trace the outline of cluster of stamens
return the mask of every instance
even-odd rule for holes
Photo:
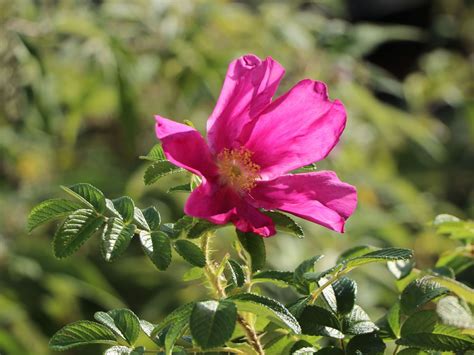
[[[259,177],[260,166],[254,163],[251,158],[254,153],[243,147],[236,149],[224,149],[217,155],[217,164],[219,168],[221,183],[230,186],[238,191],[248,191],[256,186],[256,181]]]

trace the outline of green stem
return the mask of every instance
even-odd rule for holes
[[[350,268],[346,270],[339,272],[337,272],[327,281],[322,285],[315,290],[312,294],[311,300],[310,300],[309,304],[314,304],[317,299],[322,292],[323,292],[325,288],[329,286],[336,281],[341,277],[350,271]]]
[[[225,289],[222,284],[220,275],[217,274],[215,265],[211,257],[210,244],[210,240],[213,235],[212,231],[201,237],[201,248],[205,256],[206,264],[204,268],[205,274],[209,284],[216,298],[221,299],[226,298]],[[264,351],[259,338],[255,330],[252,325],[248,323],[242,315],[238,314],[237,321],[244,330],[249,343],[254,349],[258,355],[265,355]]]

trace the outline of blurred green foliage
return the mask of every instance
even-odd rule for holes
[[[61,325],[79,319],[89,319],[95,311],[128,306],[145,319],[158,320],[179,305],[204,293],[198,286],[183,288],[179,282],[187,266],[177,266],[174,273],[158,274],[134,244],[128,254],[112,264],[104,264],[93,242],[67,261],[55,261],[49,245],[54,229],[43,228],[32,237],[26,232],[26,214],[40,200],[58,196],[57,186],[81,181],[96,184],[112,197],[126,194],[145,205],[157,205],[166,222],[181,217],[185,195],[166,191],[181,180],[173,175],[148,188],[141,181],[145,164],[136,157],[147,152],[155,142],[153,113],[179,120],[190,119],[201,131],[219,93],[228,63],[234,58],[248,52],[277,59],[288,71],[278,92],[282,93],[304,77],[327,81],[331,97],[342,99],[349,113],[348,125],[340,143],[328,160],[318,163],[318,169],[333,168],[342,179],[358,187],[359,208],[347,225],[347,234],[340,236],[303,221],[307,237],[301,241],[283,235],[267,240],[268,262],[276,269],[293,269],[303,257],[325,253],[330,265],[340,251],[358,243],[415,248],[417,264],[432,267],[437,255],[454,244],[424,225],[441,211],[465,218],[474,214],[474,87],[472,59],[474,54],[474,9],[471,2],[458,0],[433,0],[430,26],[426,28],[349,21],[345,1],[272,1],[112,0],[102,1],[0,0],[0,348],[8,354],[48,354],[47,340]],[[406,77],[397,77],[366,60],[368,55],[382,44],[397,40],[423,44],[424,52]],[[375,291],[361,302],[375,310],[389,306],[395,295],[383,269],[360,276],[359,285]],[[221,233],[223,252],[234,237],[230,231]],[[467,269],[464,281],[472,284]]]

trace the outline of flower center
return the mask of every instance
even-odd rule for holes
[[[248,191],[256,185],[255,181],[259,176],[260,166],[254,163],[251,158],[254,153],[243,147],[236,149],[228,149],[226,148],[219,153],[217,157],[217,164],[219,169],[220,179],[221,183],[228,185],[239,191]]]

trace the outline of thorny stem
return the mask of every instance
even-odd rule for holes
[[[205,256],[206,265],[205,266],[205,274],[210,286],[213,290],[215,295],[218,299],[226,298],[225,290],[221,283],[221,276],[217,274],[217,270],[211,257],[210,244],[210,239],[213,233],[206,233],[201,239],[201,248]],[[264,351],[259,338],[253,326],[248,323],[242,315],[238,314],[237,321],[245,331],[249,343],[254,349],[258,355],[265,355]]]
[[[237,317],[238,322],[242,327],[245,330],[247,338],[250,344],[259,355],[264,355],[265,353],[258,337],[253,327],[240,315],[238,315],[238,319]]]

